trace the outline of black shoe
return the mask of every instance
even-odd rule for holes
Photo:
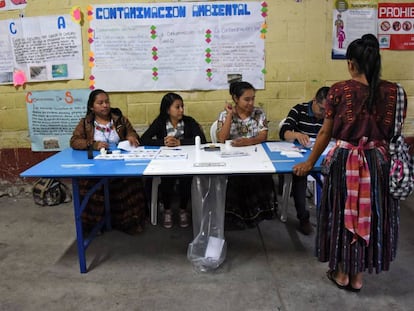
[[[313,228],[309,220],[301,220],[299,226],[298,230],[303,234],[305,235],[309,235],[313,233]]]

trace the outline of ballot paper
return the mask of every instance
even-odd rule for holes
[[[285,156],[289,158],[302,158],[303,156],[303,154],[299,151],[283,151],[282,150],[281,155]]]
[[[123,140],[125,141],[120,141],[118,144],[117,148],[125,151],[133,151],[140,148],[144,148],[142,147],[135,147],[130,144],[128,140]]]
[[[249,153],[241,151],[224,151],[220,153],[220,155],[222,158],[237,157],[249,156]]]
[[[220,258],[222,251],[224,243],[224,239],[219,238],[211,236],[210,235],[208,242],[206,250],[205,257],[208,258],[214,259],[216,260]]]
[[[181,149],[179,148],[174,148],[166,149],[162,148],[155,158],[157,160],[185,160],[188,158],[188,154]]]

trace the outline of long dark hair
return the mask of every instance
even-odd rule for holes
[[[255,91],[255,89],[252,84],[248,83],[250,82],[241,81],[231,83],[229,88],[229,92],[232,97],[233,101],[236,98],[240,98],[246,90],[251,90]]]
[[[97,96],[102,93],[108,96],[109,99],[109,96],[107,92],[101,89],[94,89],[89,95],[88,101],[87,104],[87,109],[86,116],[87,116],[93,113],[92,110],[92,108]]]
[[[183,103],[183,101],[182,97],[178,94],[170,92],[164,95],[161,101],[160,108],[160,112],[157,118],[161,120],[166,122],[169,118],[168,111],[170,107],[176,99],[177,100],[181,100]]]
[[[375,104],[377,91],[380,80],[381,68],[381,59],[379,45],[377,38],[372,34],[365,34],[359,39],[355,40],[347,47],[346,58],[354,63],[358,72],[365,74],[367,80],[369,85],[369,96],[367,102],[367,110],[372,111],[373,104]]]

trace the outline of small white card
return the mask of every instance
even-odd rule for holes
[[[222,251],[224,243],[224,239],[214,237],[210,236],[208,242],[205,255],[206,258],[211,258],[215,260],[217,260],[220,258]]]
[[[302,158],[303,156],[301,152],[297,151],[283,151],[282,150],[281,155],[287,156],[289,158]]]

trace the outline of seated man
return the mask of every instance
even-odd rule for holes
[[[325,114],[325,106],[327,94],[329,90],[329,87],[321,87],[317,92],[314,99],[308,102],[295,105],[290,111],[287,117],[281,126],[279,134],[281,140],[291,141],[295,141],[304,146],[309,146],[310,142],[310,138],[316,138],[317,134],[321,128]],[[293,174],[292,190],[295,206],[300,223],[298,228],[300,232],[306,235],[309,235],[314,231],[309,221],[309,212],[306,208],[306,200],[307,176],[298,176]]]

